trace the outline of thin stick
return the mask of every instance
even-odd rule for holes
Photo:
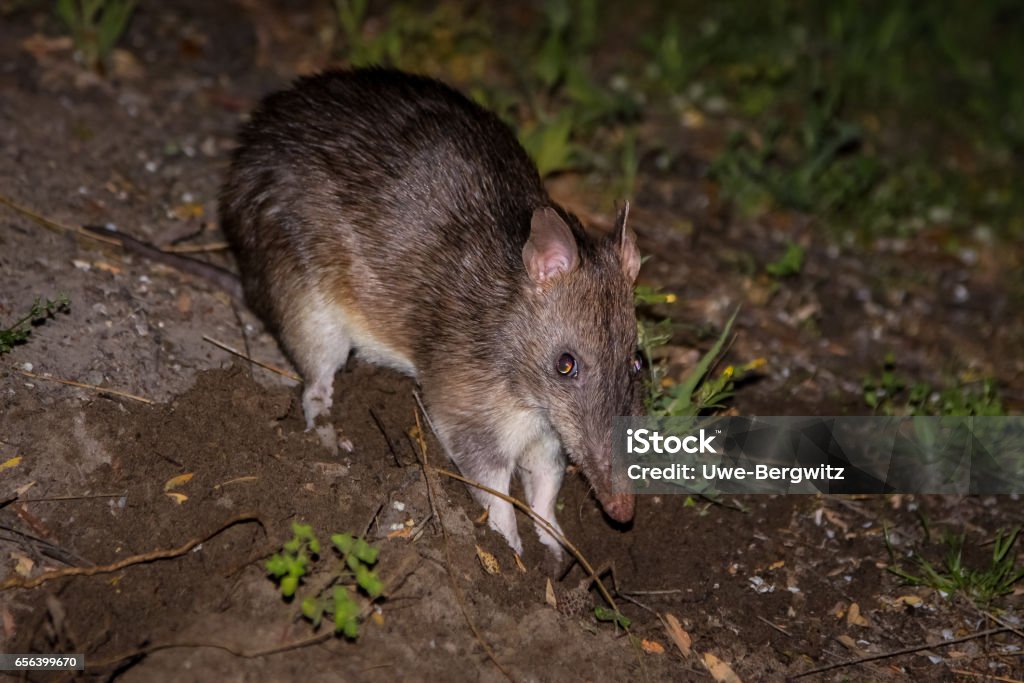
[[[474,636],[496,668],[511,682],[515,680],[507,669],[500,663],[492,649],[478,629],[470,615],[465,601],[465,597],[459,584],[454,571],[447,528],[441,515],[436,506],[435,493],[431,482],[430,471],[437,471],[428,465],[426,443],[418,411],[414,411],[417,433],[417,440],[420,451],[419,463],[422,469],[432,513],[437,516],[441,530],[446,559],[445,568],[452,586],[454,595],[466,622]]]
[[[0,203],[25,216],[45,228],[58,233],[65,233],[72,232],[90,239],[108,244],[120,246],[120,242],[116,239],[103,236],[86,230],[80,226],[73,226],[61,223],[46,217],[18,204],[5,195],[0,194]]]
[[[241,650],[224,643],[202,642],[175,642],[157,643],[120,655],[96,662],[90,662],[85,666],[89,670],[104,669],[129,659],[133,659],[166,649],[187,648],[209,648],[223,650],[235,656],[248,659],[261,657],[306,647],[328,641],[333,636],[333,632],[327,631],[320,634],[270,648],[250,651]]]
[[[92,576],[97,574],[112,573],[133,565],[178,557],[185,554],[197,546],[207,541],[229,528],[241,523],[254,521],[263,526],[261,519],[253,513],[245,513],[229,520],[202,538],[195,538],[176,548],[153,551],[129,557],[108,565],[85,567],[73,567],[65,569],[48,571],[32,578],[16,576],[8,578],[0,584],[0,591],[12,588],[33,588],[52,580],[72,576]]]
[[[126,496],[128,492],[112,493],[88,494],[44,497],[32,498],[17,498],[18,502],[26,503],[31,502],[51,502],[94,499],[103,498],[117,498]]]
[[[87,663],[86,670],[93,670],[107,668],[124,661],[141,657],[160,650],[182,648],[208,648],[219,649],[241,658],[254,659],[299,649],[325,642],[336,636],[334,631],[329,630],[322,633],[279,645],[251,650],[244,650],[225,643],[190,641],[156,643],[142,648],[97,662]],[[386,576],[385,583],[400,587],[415,570],[406,571],[406,566],[411,563],[411,559],[403,562],[395,569],[396,581]],[[364,607],[360,616],[364,618],[373,608],[372,601]],[[391,593],[385,593],[390,597]]]
[[[802,672],[788,678],[792,680],[838,668],[846,667],[877,660],[889,658],[905,654],[910,654],[924,650],[944,647],[1012,630],[1004,627],[1000,627],[978,632],[955,639],[917,645],[879,654],[870,655],[855,659],[823,666]]]
[[[302,382],[301,378],[294,374],[270,364],[255,359],[222,342],[212,338],[207,335],[202,335],[203,340],[216,346],[229,353],[267,370],[297,382]]]
[[[167,253],[189,254],[190,253],[204,253],[227,250],[230,245],[225,241],[221,241],[202,244],[192,244],[170,245],[160,248],[160,251]]]
[[[534,511],[525,503],[513,497],[456,473],[431,466],[431,470],[488,493],[508,502],[528,516],[570,551],[593,582],[596,582],[599,592],[613,610],[619,611],[613,598],[596,573],[593,567],[578,548],[546,520]],[[437,434],[423,405],[418,393],[414,392],[414,396],[430,427]]]
[[[430,470],[486,492],[510,503],[526,514],[536,523],[541,526],[573,554],[590,579],[596,583],[599,592],[613,610],[619,611],[617,605],[591,565],[576,546],[522,501],[453,472],[431,466]]]
[[[961,669],[951,668],[950,671],[957,674],[981,678],[985,678],[986,680],[997,681],[1001,683],[1024,683],[1024,682],[1019,679],[1013,679],[1006,677],[999,676],[989,673],[981,673],[964,670]]]
[[[370,407],[369,413],[385,440],[387,446],[395,461],[396,465],[400,468],[404,467],[389,436],[386,431],[382,422],[374,410]]]
[[[25,376],[36,379],[53,382],[94,391],[100,393],[109,394],[137,401],[149,405],[155,405],[155,402],[147,398],[110,388],[54,377],[43,376],[14,366],[8,366],[13,370]]]
[[[1024,638],[1024,631],[989,611],[980,611],[983,615],[1007,629],[1011,631],[1022,638]]]
[[[61,223],[37,213],[15,202],[7,196],[0,194],[0,203],[25,216],[43,227],[55,232],[62,233],[72,232],[96,241],[116,246],[123,246],[122,242],[115,238],[109,237],[86,229],[82,226],[73,226]],[[225,241],[218,241],[204,244],[193,244],[171,245],[164,247],[154,247],[159,251],[178,254],[215,252],[229,249],[230,245]]]
[[[767,625],[788,637],[792,637],[791,634],[782,627],[777,625],[773,623],[769,620],[760,615],[756,615],[758,619]]]

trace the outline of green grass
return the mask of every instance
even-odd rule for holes
[[[476,98],[515,124],[543,175],[571,171],[597,174],[619,198],[633,194],[645,155],[658,151],[657,133],[636,134],[643,120],[697,110],[720,128],[734,130],[709,171],[728,197],[749,215],[781,209],[809,213],[829,234],[861,237],[910,236],[934,229],[956,241],[987,238],[1006,240],[1024,237],[1024,193],[1015,190],[1024,151],[1024,50],[1018,49],[1024,18],[1013,0],[947,3],[774,0],[752,4],[738,0],[653,2],[629,10],[596,0],[563,0],[523,7],[530,20],[503,18],[491,7],[443,1],[427,12],[408,2],[384,4],[357,0],[334,0],[346,55],[353,64],[380,62],[452,78],[467,86]]]
[[[944,551],[940,562],[931,562],[918,553],[912,554],[913,570],[908,570],[896,563],[895,554],[886,534],[886,544],[893,564],[888,567],[889,571],[898,576],[911,585],[930,587],[947,597],[962,595],[981,607],[987,607],[996,599],[1013,591],[1014,587],[1024,576],[1024,569],[1017,566],[1014,548],[1021,531],[1019,527],[1007,532],[997,532],[992,544],[992,551],[987,565],[979,567],[968,567],[964,559],[966,535],[950,533],[944,537]]]
[[[824,225],[866,236],[911,234],[931,226],[967,233],[985,226],[1006,239],[1024,234],[1020,193],[1012,190],[1024,141],[1024,53],[1015,37],[1024,26],[1024,17],[1011,0],[976,3],[856,2],[849,0],[826,3],[774,0],[753,4],[729,0],[711,5],[673,2],[675,21],[670,20],[646,42],[654,85],[665,91],[701,93],[684,104],[723,111],[743,123],[711,170],[725,192],[750,214],[781,207],[815,214]]]
[[[13,350],[15,346],[26,343],[29,339],[33,327],[55,317],[58,312],[69,312],[70,302],[66,294],[60,294],[56,300],[44,299],[37,299],[26,314],[6,328],[0,328],[0,356]]]
[[[997,381],[992,378],[983,378],[968,382],[964,381],[954,382],[945,387],[935,387],[928,383],[912,381],[897,371],[895,360],[890,353],[879,374],[865,378],[863,385],[864,403],[878,414],[889,416],[1001,416],[1007,414],[999,396]]]
[[[740,367],[729,365],[716,374],[713,370],[721,359],[731,337],[733,325],[740,309],[737,308],[717,336],[713,344],[679,382],[670,381],[667,375],[668,369],[665,363],[649,360],[655,357],[657,349],[668,344],[672,336],[672,321],[668,318],[653,318],[642,308],[650,304],[673,303],[677,297],[647,286],[638,286],[635,297],[641,309],[638,315],[638,345],[645,358],[649,359],[647,380],[648,394],[645,403],[647,415],[664,417],[694,417],[721,409],[734,392],[736,381],[764,365],[763,359],[757,359]]]
[[[804,263],[806,254],[804,248],[798,244],[788,241],[785,253],[778,260],[768,264],[765,269],[768,274],[776,278],[784,278],[798,275],[802,270]]]
[[[71,33],[75,47],[81,56],[86,67],[98,72],[102,72],[106,61],[126,29],[136,6],[136,0],[57,0],[56,11]]]

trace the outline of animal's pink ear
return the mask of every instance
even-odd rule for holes
[[[624,274],[630,282],[635,282],[641,266],[641,256],[637,244],[636,235],[627,225],[629,210],[629,204],[627,200],[618,216],[614,235],[618,244],[620,260]]]
[[[530,235],[522,251],[523,262],[530,277],[536,284],[544,284],[556,278],[570,273],[577,267],[579,260],[577,243],[570,228],[552,207],[544,207],[534,211],[532,218]]]

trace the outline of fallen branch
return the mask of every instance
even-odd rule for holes
[[[263,528],[263,523],[259,517],[252,513],[245,513],[229,520],[205,536],[193,539],[176,548],[153,551],[129,557],[108,565],[85,567],[73,567],[45,572],[33,578],[13,576],[0,583],[0,591],[16,588],[33,588],[53,580],[74,576],[90,576],[116,572],[133,565],[143,564],[159,560],[176,558],[183,555],[231,527],[241,523],[256,521]]]

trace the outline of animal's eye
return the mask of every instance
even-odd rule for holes
[[[632,363],[632,367],[635,374],[640,372],[643,368],[645,364],[644,358],[641,352],[637,350],[634,355]]]
[[[559,356],[556,362],[555,368],[559,375],[567,377],[575,377],[578,373],[578,368],[576,359],[570,353],[564,353]]]

